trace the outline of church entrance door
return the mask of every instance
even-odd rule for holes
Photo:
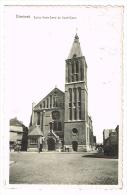
[[[78,147],[78,142],[77,141],[73,141],[72,143],[72,147],[74,151],[77,151]]]
[[[55,140],[53,138],[49,138],[47,141],[48,147],[48,151],[52,151],[55,150]]]

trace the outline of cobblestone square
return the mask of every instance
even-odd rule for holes
[[[10,184],[80,184],[88,185],[86,184],[109,185],[118,185],[118,159],[108,158],[104,158],[104,156],[98,156],[94,154],[88,153],[61,153],[57,152],[37,153],[30,153],[16,152],[10,154],[10,161],[14,163],[10,163],[10,179],[9,177]]]

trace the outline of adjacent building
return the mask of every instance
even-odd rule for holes
[[[103,144],[105,143],[105,139],[106,141],[108,137],[109,138],[111,132],[115,132],[115,129],[104,129],[103,132]]]
[[[68,57],[65,61],[65,92],[63,92],[59,89],[55,88],[45,97],[41,101],[35,105],[33,103],[32,109],[32,113],[28,137],[28,146],[29,150],[32,149],[37,149],[38,145],[38,141],[43,135],[43,150],[58,150],[62,149],[67,148],[71,151],[87,151],[92,149],[94,145],[94,139],[92,121],[91,117],[88,114],[88,98],[87,75],[87,65],[86,60],[82,53],[78,35],[76,34],[74,38],[74,41]]]
[[[103,132],[103,142],[104,154],[113,155],[118,155],[118,145],[119,145],[118,143],[119,139],[118,141],[119,137],[119,125],[116,125],[118,126],[114,129],[104,129]]]
[[[16,118],[12,118],[14,119],[10,119],[10,149],[14,149],[17,146],[19,146],[20,150],[26,151],[27,149],[27,140],[28,128],[20,121]]]

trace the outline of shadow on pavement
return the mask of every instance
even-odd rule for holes
[[[92,158],[99,158],[112,159],[118,159],[118,156],[113,156],[105,155],[102,153],[91,153],[93,154],[88,154],[81,157]]]

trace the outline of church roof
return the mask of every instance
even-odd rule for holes
[[[48,96],[54,93],[58,92],[64,95],[64,92],[59,89],[56,87],[47,95],[47,96],[42,99],[44,99]]]
[[[79,57],[83,56],[82,53],[81,49],[78,35],[76,33],[72,47],[70,51],[70,55],[69,53],[68,59],[70,59],[74,57]]]
[[[29,130],[31,132],[27,135],[30,136],[39,136],[43,135],[39,126],[31,126]]]
[[[59,94],[60,95],[61,94],[64,98],[64,92],[59,89],[56,87],[51,91],[49,91],[51,92],[47,94],[49,95],[47,95],[38,103],[33,107],[36,108],[37,108],[39,104],[49,96],[54,94],[55,93]]]

